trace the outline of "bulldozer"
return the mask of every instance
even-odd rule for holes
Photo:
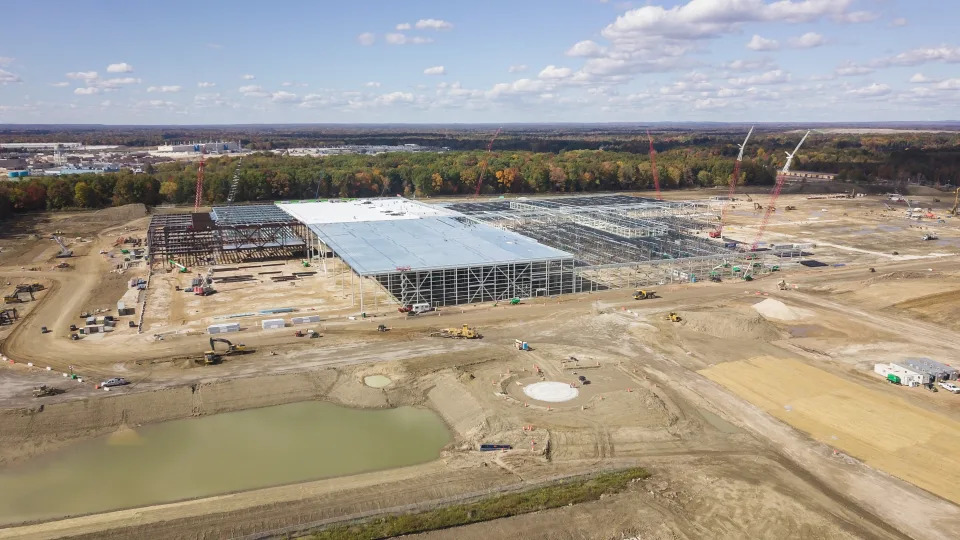
[[[433,337],[440,337],[458,339],[478,339],[482,337],[476,330],[465,324],[458,328],[448,328],[429,334]]]
[[[666,320],[677,323],[682,321],[682,319],[678,314],[674,312],[670,312],[666,317]]]
[[[41,385],[34,388],[33,391],[33,395],[38,398],[43,397],[51,396],[61,394],[65,392],[65,390],[58,388],[45,385]]]
[[[657,298],[656,292],[651,290],[637,290],[632,297],[636,300],[650,299]]]
[[[387,332],[389,329],[386,325],[382,324],[380,324],[377,329],[378,332]]]
[[[786,212],[787,211],[793,211],[797,210],[797,207],[792,205],[789,205],[785,207]]]
[[[213,338],[211,337],[209,341],[210,345],[210,350],[204,353],[204,363],[207,365],[217,364],[221,361],[223,356],[238,354],[244,354],[251,351],[243,343],[234,344],[228,340],[221,338]],[[216,343],[220,342],[226,345],[227,349],[221,354],[216,351]]]

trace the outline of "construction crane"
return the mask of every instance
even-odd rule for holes
[[[649,143],[649,153],[651,161],[652,173],[658,200],[662,200],[662,197],[660,189],[659,174],[655,158],[656,152],[653,145],[652,137],[648,130],[647,132]]]
[[[811,131],[807,131],[798,144],[793,152],[785,152],[787,159],[785,165],[778,174],[774,188],[771,194],[771,198],[768,204],[758,230],[757,235],[752,245],[751,250],[756,250],[759,244],[771,214],[775,211],[775,203],[782,189],[787,173],[789,172],[790,166],[796,154]]]
[[[194,213],[198,212],[201,204],[204,186],[205,151],[205,144],[201,142],[200,146],[201,154],[200,161],[198,165],[198,172],[197,176]]]
[[[181,264],[171,259],[167,261],[171,264],[171,265],[176,267],[180,273],[186,273],[189,271],[188,268]]]
[[[726,216],[726,211],[729,204],[732,200],[737,186],[742,161],[745,147],[754,128],[752,125],[743,143],[739,145],[739,152],[735,164],[733,176],[730,185],[727,198],[722,204],[721,209],[720,222],[716,230],[709,233],[710,238],[718,238],[722,237],[722,231]]]
[[[477,198],[480,194],[485,173],[487,169],[488,163],[488,156],[492,151],[492,147],[496,138],[498,137],[501,132],[502,128],[498,128],[497,130],[491,139],[487,147],[487,157],[485,157],[482,166],[480,174],[478,178],[475,194]]]
[[[240,169],[242,162],[242,156],[238,162],[235,172],[232,179],[231,184],[230,190],[228,194],[227,201],[229,203],[233,203],[235,199],[238,190],[239,180],[239,175]]]
[[[50,237],[60,246],[60,252],[56,256],[56,258],[67,258],[73,256],[73,251],[67,248],[61,237],[54,234]]]
[[[954,204],[952,208],[948,213],[955,216],[958,215],[958,209],[960,209],[960,187],[958,187],[956,191]]]

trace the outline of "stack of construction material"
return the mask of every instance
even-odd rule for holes
[[[233,332],[237,332],[241,329],[239,323],[221,323],[208,326],[208,334],[215,334]]]
[[[292,317],[290,322],[294,325],[303,324],[316,323],[321,322],[321,317],[318,315],[313,315],[311,316]]]
[[[284,319],[266,319],[262,321],[262,328],[266,330],[271,329],[277,329],[285,327],[285,323]]]

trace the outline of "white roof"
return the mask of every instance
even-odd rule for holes
[[[428,205],[398,197],[382,198],[341,200],[334,199],[318,202],[278,202],[278,207],[303,223],[310,225],[317,224],[346,223],[419,219],[429,217],[456,216],[461,214],[438,206]]]

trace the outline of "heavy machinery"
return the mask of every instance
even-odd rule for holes
[[[797,209],[797,207],[792,205],[787,205],[785,208],[786,211],[793,211]]]
[[[674,312],[670,312],[666,317],[666,320],[677,323],[682,321],[682,319],[678,314]]]
[[[760,204],[756,202],[754,202],[754,209],[755,211],[759,211],[763,209],[763,206]]]
[[[733,195],[735,194],[739,178],[739,175],[745,147],[753,130],[753,125],[749,131],[743,143],[739,145],[739,152],[735,162],[735,166],[729,189],[727,198],[723,201],[719,218],[719,223],[716,229],[709,232],[709,238],[721,238],[724,224],[726,223],[726,213],[728,205],[733,201]],[[748,195],[748,201],[752,201]]]
[[[633,296],[634,300],[650,299],[657,298],[656,292],[651,290],[636,290]]]
[[[387,332],[389,329],[386,325],[382,324],[380,324],[377,329],[378,332]]]
[[[204,353],[204,362],[208,365],[219,363],[222,359],[222,356],[226,356],[236,354],[242,354],[250,352],[243,343],[234,344],[228,340],[221,338],[213,338],[211,337],[209,341],[210,346],[210,350]],[[216,343],[224,343],[228,348],[221,354],[217,353],[216,348]]]
[[[13,324],[19,318],[17,310],[12,308],[10,309],[0,309],[0,326],[5,325]]]
[[[527,342],[517,339],[515,341],[515,347],[517,350],[524,351],[529,351],[531,350],[529,345]]]
[[[188,268],[181,264],[171,259],[167,261],[173,266],[177,268],[179,273],[187,273],[189,272]]]
[[[937,234],[931,233],[923,234],[922,241],[928,241],[937,240],[938,238]]]
[[[73,251],[67,248],[63,241],[61,237],[56,235],[52,235],[51,238],[58,244],[60,248],[60,252],[56,256],[56,258],[65,258],[73,256]]]
[[[955,194],[955,199],[954,204],[949,213],[949,214],[954,216],[958,215],[958,210],[960,210],[960,187],[958,187]]]
[[[310,329],[305,331],[301,330],[298,330],[294,332],[295,337],[301,337],[318,338],[322,335],[314,330]]]
[[[778,282],[777,287],[778,285],[778,290],[787,290],[787,284],[785,280],[782,279]]]
[[[429,334],[433,337],[438,337],[458,339],[478,339],[482,337],[475,329],[471,328],[468,325],[464,324],[459,328],[448,328]]]
[[[58,388],[45,385],[41,385],[34,388],[33,393],[34,397],[38,398],[43,397],[52,396],[64,393],[65,390]]]

